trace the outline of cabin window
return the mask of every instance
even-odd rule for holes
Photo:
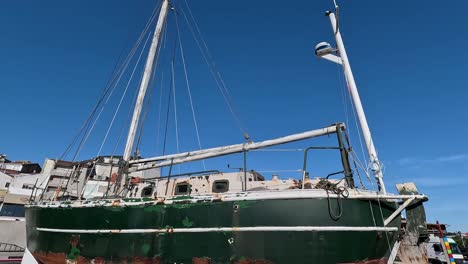
[[[229,189],[229,181],[227,180],[218,180],[213,183],[212,192],[215,193],[220,193],[227,192]]]
[[[27,189],[32,190],[33,188],[34,187],[26,184],[23,184],[22,189]]]
[[[176,185],[175,194],[176,195],[186,195],[190,194],[190,185],[187,183],[179,183]]]
[[[153,187],[151,186],[147,187],[146,187],[142,189],[141,193],[141,197],[149,197],[151,196],[153,191]]]
[[[441,252],[442,250],[440,244],[434,244],[433,247],[436,253],[437,252]]]
[[[10,182],[6,182],[5,184],[5,188],[8,188],[10,184]]]
[[[23,217],[25,216],[25,212],[24,205],[14,204],[3,204],[3,205],[0,211],[0,216],[19,217]]]

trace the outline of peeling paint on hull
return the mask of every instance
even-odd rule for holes
[[[387,264],[388,260],[387,258],[382,258],[380,259],[368,260],[356,262],[344,263],[338,263],[341,264]]]
[[[28,248],[40,263],[66,263],[69,256],[76,259],[68,259],[69,263],[246,263],[355,263],[376,264],[382,259],[388,256],[389,250],[386,235],[392,246],[397,236],[397,228],[401,224],[398,216],[388,227],[393,231],[345,231],[341,230],[317,231],[284,231],[260,230],[253,232],[236,232],[235,228],[241,228],[262,226],[269,227],[281,226],[292,227],[302,226],[333,227],[374,227],[371,209],[376,216],[381,214],[377,203],[368,200],[350,199],[342,199],[344,209],[342,217],[335,222],[328,213],[328,201],[324,199],[310,199],[267,200],[249,201],[245,203],[237,201],[185,203],[183,207],[178,204],[162,204],[123,206],[116,210],[109,210],[103,207],[93,207],[71,208],[63,207],[47,208],[35,206],[29,206],[26,211],[27,224]],[[227,227],[235,227],[231,230],[220,232],[206,232],[124,233],[120,232],[104,233],[84,233],[44,232],[36,228],[61,229],[158,229],[171,228],[188,229],[187,225],[196,229]],[[383,202],[382,212],[386,218],[397,208],[394,202]],[[376,217],[375,222],[377,227],[383,227],[382,217]],[[332,200],[332,209],[336,209],[336,200]]]

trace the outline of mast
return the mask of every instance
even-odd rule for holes
[[[162,30],[167,17],[169,2],[168,0],[163,0],[159,16],[152,41],[147,58],[142,79],[140,84],[139,91],[134,110],[129,130],[124,153],[123,159],[126,163],[130,160],[140,117],[146,93],[151,75],[154,64],[155,57],[159,43]],[[120,189],[124,186],[126,181],[126,177],[121,176]]]
[[[124,152],[123,160],[128,162],[131,156],[134,142],[142,108],[148,86],[154,64],[154,61],[162,30],[166,19],[168,8],[168,0],[163,0],[158,20],[152,41],[150,48],[145,66],[144,73],[141,81],[138,95],[133,114]]]
[[[376,180],[377,178],[380,193],[385,194],[386,190],[383,179],[383,174],[381,168],[381,163],[379,162],[377,154],[368,124],[357,88],[351,68],[344,45],[337,22],[337,20],[334,13],[327,11],[326,15],[330,18],[336,41],[339,55],[344,71],[351,95],[360,124],[370,160],[372,171]]]

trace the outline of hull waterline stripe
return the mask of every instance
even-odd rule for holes
[[[203,228],[177,228],[155,229],[65,229],[43,228],[36,228],[37,231],[47,232],[62,233],[87,234],[99,234],[106,233],[115,234],[124,233],[128,234],[139,233],[195,233],[218,232],[261,232],[266,231],[291,232],[334,232],[338,231],[343,232],[372,232],[377,231],[390,232],[397,231],[398,227],[364,227],[342,226],[258,226],[256,227],[225,227]]]

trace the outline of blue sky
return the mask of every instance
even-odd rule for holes
[[[464,16],[468,1],[454,1],[449,4],[431,0],[427,1],[380,1],[370,5],[368,1],[341,1],[341,30],[380,158],[385,165],[385,177],[389,190],[396,182],[415,181],[421,191],[429,195],[431,199],[426,205],[429,221],[437,220],[451,224],[451,230],[468,230],[468,211],[465,206],[468,174],[468,103],[468,92],[466,88],[467,56],[462,50],[468,45],[468,30]],[[0,10],[0,77],[3,130],[0,134],[0,151],[12,159],[27,159],[42,163],[45,158],[59,158],[95,104],[121,53],[128,51],[139,35],[155,5],[155,1],[35,1],[4,1]],[[234,104],[251,138],[256,141],[322,127],[338,121],[347,121],[355,149],[361,152],[352,114],[346,115],[342,101],[343,77],[338,66],[315,58],[312,48],[320,41],[334,42],[329,21],[322,13],[331,8],[331,1],[297,1],[287,4],[283,1],[190,1],[190,5],[217,66],[230,90]],[[186,26],[181,18],[181,35],[202,146],[209,147],[242,142],[243,138],[238,126],[230,114]],[[175,67],[180,151],[198,148],[179,54]],[[300,168],[301,153],[271,153],[250,163],[259,170]],[[151,106],[156,114],[149,114],[143,140],[142,155],[149,156],[161,153],[161,145],[157,138],[158,100],[153,100]],[[84,159],[95,156],[114,111],[106,111],[79,157]],[[125,127],[129,104],[137,87],[136,82],[131,82],[129,93],[110,136],[102,154],[111,153],[115,145],[115,139]],[[324,153],[325,158],[316,158],[317,173],[334,162]],[[168,152],[175,151],[174,121],[169,125]],[[168,85],[168,55],[162,58],[163,87]],[[206,162],[207,168],[225,166],[227,161],[218,159]],[[123,85],[108,108],[114,110]],[[183,169],[199,169],[199,165],[188,165]],[[159,90],[157,85],[153,97],[157,99]],[[240,166],[239,160],[233,159],[233,166]],[[168,27],[169,37],[176,31]],[[168,42],[165,52],[173,44]],[[324,139],[319,144],[331,142]]]

